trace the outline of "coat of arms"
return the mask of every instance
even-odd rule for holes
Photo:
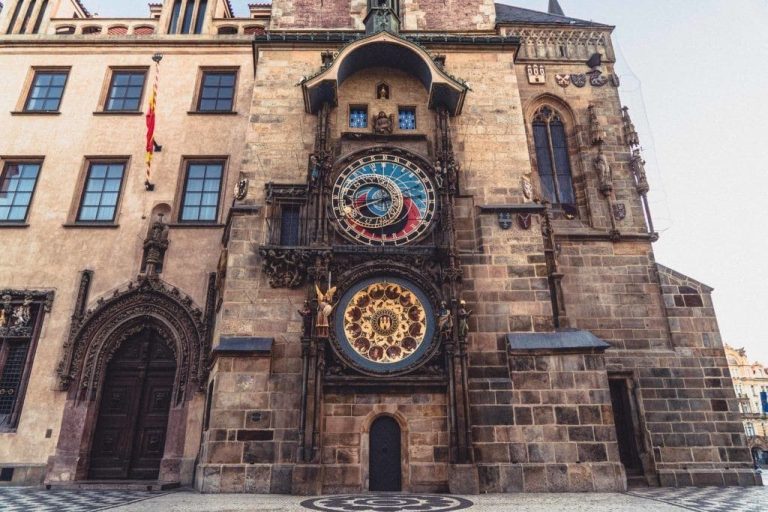
[[[558,73],[555,77],[557,85],[561,86],[561,87],[565,88],[569,86],[571,82],[571,75],[567,74],[562,75]]]
[[[571,76],[570,74],[570,79],[574,86],[578,88],[583,88],[586,84],[586,78],[587,80],[586,74],[572,74]]]

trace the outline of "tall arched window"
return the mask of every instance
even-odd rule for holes
[[[538,170],[541,184],[541,191],[544,198],[553,204],[564,204],[571,205],[575,204],[571,169],[566,137],[565,128],[560,114],[548,106],[541,106],[534,116],[532,124]]]

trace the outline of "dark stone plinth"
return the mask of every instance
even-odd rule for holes
[[[479,484],[478,471],[476,465],[466,464],[457,464],[448,466],[448,479],[449,493],[457,495],[468,495],[479,494]]]
[[[300,464],[294,466],[292,474],[291,490],[291,494],[295,495],[310,496],[316,496],[322,494],[323,474],[323,466],[316,464]]]

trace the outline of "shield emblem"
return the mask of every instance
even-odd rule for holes
[[[586,85],[586,75],[584,74],[573,74],[569,76],[571,81],[575,87],[582,88]]]
[[[615,219],[620,221],[626,218],[626,207],[624,203],[617,203],[613,205],[613,214]]]
[[[529,230],[531,226],[532,220],[532,215],[529,213],[525,214],[519,214],[516,216],[519,227],[524,230]]]
[[[571,82],[571,75],[567,74],[561,75],[563,74],[557,74],[555,77],[557,85],[561,86],[561,87],[565,88],[569,86]]]

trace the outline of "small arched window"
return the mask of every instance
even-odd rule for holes
[[[561,115],[549,106],[541,106],[534,116],[532,124],[538,171],[541,184],[541,191],[544,198],[552,204],[562,204],[571,205],[575,204],[572,175],[565,130]]]

